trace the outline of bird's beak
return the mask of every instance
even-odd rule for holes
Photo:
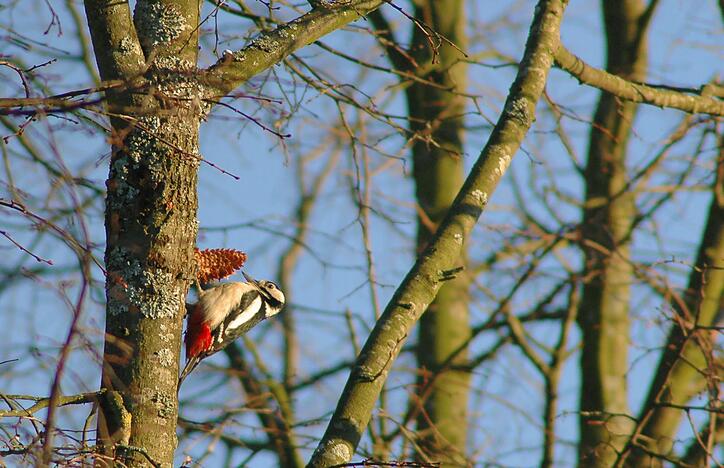
[[[242,274],[248,283],[252,284],[258,287],[258,281],[255,280],[249,276],[243,271],[242,270]]]

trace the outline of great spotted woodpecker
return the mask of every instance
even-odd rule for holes
[[[279,313],[285,304],[285,296],[275,283],[268,281],[256,281],[242,272],[247,282],[234,282],[224,283],[200,293],[198,302],[190,306],[190,310],[185,340],[187,362],[179,378],[179,387],[188,374],[198,365],[201,360],[221,350],[262,321]]]

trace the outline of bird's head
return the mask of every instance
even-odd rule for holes
[[[285,295],[274,282],[265,280],[258,281],[250,277],[244,271],[242,273],[247,282],[255,287],[260,293],[263,299],[268,305],[266,316],[267,318],[279,313],[284,306],[285,302]]]

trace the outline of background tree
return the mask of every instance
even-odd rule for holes
[[[599,466],[611,466],[631,430],[631,420],[624,415],[630,414],[627,382],[631,293],[634,271],[630,253],[632,230],[636,215],[636,193],[627,189],[627,147],[638,104],[631,102],[622,102],[614,95],[603,93],[600,98],[592,123],[585,172],[586,190],[581,231],[585,260],[585,277],[579,310],[577,315],[582,334],[581,369],[582,373],[580,430],[581,436],[579,451],[581,463]],[[602,2],[606,31],[607,71],[630,81],[645,82],[647,63],[647,31],[656,3],[648,5],[641,1]]]
[[[458,192],[464,179],[463,139],[467,78],[467,66],[463,50],[467,49],[464,2],[463,1],[423,2],[415,4],[414,18],[446,39],[437,43],[430,40],[430,33],[423,27],[413,28],[408,52],[403,53],[403,47],[395,38],[389,22],[378,9],[370,14],[370,20],[375,27],[391,63],[396,70],[416,78],[407,85],[406,94],[410,134],[407,138],[412,144],[413,174],[418,205],[417,236],[417,252],[423,252]],[[471,375],[464,365],[467,358],[466,346],[470,336],[468,301],[469,278],[464,274],[446,282],[421,318],[416,356],[419,372],[417,394],[418,402],[413,402],[411,412],[417,415],[419,455],[420,460],[437,460],[464,465],[467,441],[468,397]],[[463,251],[461,265],[465,264]]]
[[[553,466],[707,465],[719,463],[720,324],[722,307],[722,160],[718,117],[724,113],[712,59],[702,44],[712,44],[714,2],[685,11],[668,1],[575,2],[513,2],[498,7],[462,1],[391,3],[369,0],[302,4],[151,0],[111,1],[63,2],[14,2],[4,7],[2,21],[7,31],[0,71],[11,86],[0,103],[3,134],[2,229],[8,253],[0,299],[9,338],[1,348],[3,453],[19,463],[109,463],[113,459],[135,466],[196,462],[202,465],[327,466],[366,458],[461,466],[484,463]],[[277,275],[288,296],[288,310],[197,370],[181,389],[181,418],[175,387],[185,298],[195,274],[193,247],[233,247],[249,253],[248,271],[256,276]],[[606,70],[589,66],[568,48],[596,64],[606,37]],[[598,30],[589,13],[600,5],[603,29]]]

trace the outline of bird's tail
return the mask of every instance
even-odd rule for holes
[[[185,366],[180,375],[178,383],[178,387],[179,389],[184,379],[191,373],[201,360],[199,356],[193,356],[188,359]]]

